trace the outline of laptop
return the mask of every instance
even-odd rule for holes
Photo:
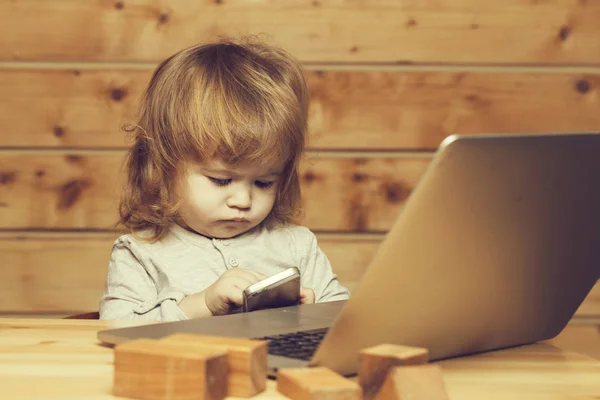
[[[179,332],[253,338],[266,338],[269,342],[270,377],[283,367],[325,366],[347,376],[357,373],[359,350],[382,342],[429,348],[431,361],[526,344],[552,338],[564,328],[600,276],[600,134],[582,133],[578,134],[511,135],[454,135],[445,139],[348,300],[335,302],[295,306],[208,318],[99,331],[98,339],[112,345],[136,338],[160,338]]]

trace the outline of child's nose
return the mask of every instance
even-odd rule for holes
[[[243,187],[238,187],[229,197],[227,200],[227,205],[233,208],[246,209],[250,208],[251,204],[251,192],[249,188]]]

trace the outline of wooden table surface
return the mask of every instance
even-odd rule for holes
[[[131,323],[77,320],[2,318],[0,322],[0,398],[13,400],[26,399],[108,399],[117,398],[111,395],[113,367],[113,349],[99,345],[96,336],[98,330],[110,327],[131,325]],[[549,341],[512,349],[453,359],[440,362],[450,399],[600,399],[600,360],[553,346]],[[261,399],[278,399],[285,398],[276,392],[274,381],[269,381],[268,390],[254,398]]]

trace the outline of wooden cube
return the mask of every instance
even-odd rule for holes
[[[263,341],[238,338],[185,334],[181,333],[166,337],[161,341],[184,343],[192,343],[205,346],[216,349],[222,349],[228,352],[229,373],[227,391],[228,396],[245,397],[251,397],[265,390],[266,386],[268,367],[268,341]]]
[[[189,346],[185,344],[164,342],[150,339],[137,339],[116,346],[114,352],[114,369],[113,394],[119,396],[150,400],[167,399],[171,400],[182,399],[215,400],[223,399],[227,393],[227,379],[228,369],[227,354],[225,350],[196,346]]]
[[[278,370],[277,377],[277,390],[284,395],[295,400],[344,400],[361,399],[361,390],[358,384],[349,380],[329,369],[324,367],[317,367],[313,368],[283,369]]]
[[[446,390],[441,369],[437,364],[424,364],[422,365],[392,367],[381,389],[377,395],[376,400],[449,400]]]
[[[383,384],[386,377],[390,369],[395,366],[418,365],[427,363],[429,358],[429,353],[427,349],[423,348],[389,344],[383,344],[364,349],[359,354],[359,369],[358,373],[360,386],[362,387],[365,399],[373,399]]]

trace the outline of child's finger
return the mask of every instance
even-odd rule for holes
[[[309,288],[301,288],[300,293],[300,302],[303,304],[313,304],[315,301],[315,295],[313,290]]]
[[[242,275],[237,277],[236,278],[236,279],[232,281],[234,287],[236,287],[242,290],[255,283],[259,281],[253,276],[249,275]]]
[[[230,303],[234,304],[237,306],[241,306],[243,303],[243,297],[241,289],[236,291],[232,291],[232,292],[229,297]]]
[[[251,275],[255,277],[257,282],[261,280],[266,279],[266,276],[263,274],[257,271],[249,270],[244,270],[244,272],[246,272]]]

